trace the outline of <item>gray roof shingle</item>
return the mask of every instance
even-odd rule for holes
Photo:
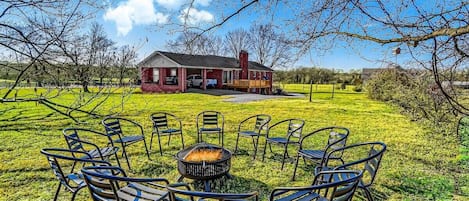
[[[194,55],[175,53],[160,51],[156,52],[159,53],[167,57],[177,63],[184,66],[206,67],[223,68],[229,68],[240,69],[238,60],[234,58],[226,57],[211,55]],[[273,71],[272,69],[265,66],[256,62],[250,61],[249,60],[248,69],[255,70],[269,71]],[[143,62],[148,59],[147,57]],[[151,57],[156,54],[152,54]]]

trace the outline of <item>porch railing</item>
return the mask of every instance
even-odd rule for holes
[[[270,88],[270,81],[268,80],[253,80],[241,79],[239,80],[233,80],[233,83],[229,84],[226,84],[230,87],[237,88]]]

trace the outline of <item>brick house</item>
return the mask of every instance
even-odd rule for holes
[[[210,55],[195,55],[183,54],[160,51],[155,51],[138,64],[140,75],[142,92],[186,92],[188,87],[187,77],[191,75],[200,75],[202,82],[200,86],[203,90],[207,89],[207,79],[216,79],[216,84],[213,88],[224,89],[234,89],[248,92],[261,93],[270,93],[272,88],[272,69],[253,61],[248,61],[248,53],[245,51],[241,51],[238,59],[226,57]]]

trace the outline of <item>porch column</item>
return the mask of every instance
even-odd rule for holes
[[[204,68],[203,71],[202,75],[203,83],[202,81],[203,89],[204,90],[208,89],[207,88],[206,84],[207,80],[206,79],[207,73],[207,69]]]
[[[164,84],[165,78],[165,72],[166,74],[165,68],[158,68],[159,72],[159,81],[158,85],[161,86],[165,85]]]
[[[177,73],[178,77],[177,75],[178,83],[178,87],[181,92],[184,92],[184,88],[185,82],[184,84],[185,79],[183,77],[183,69],[185,68],[177,68]]]

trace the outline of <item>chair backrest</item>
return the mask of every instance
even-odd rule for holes
[[[106,134],[111,137],[111,136],[118,135],[122,135],[123,133],[120,123],[120,119],[122,118],[112,117],[107,117],[102,120],[102,123],[105,128]]]
[[[82,169],[83,176],[92,197],[94,201],[115,200],[147,200],[150,198],[153,200],[162,200],[167,192],[156,189],[154,187],[163,188],[169,184],[168,180],[161,178],[138,178],[128,177],[124,170],[122,168],[114,166],[89,166]],[[163,185],[155,183],[157,182],[164,182]]]
[[[164,112],[158,112],[150,115],[150,118],[153,123],[153,125],[155,129],[168,127],[168,118],[167,116],[168,114]]]
[[[305,123],[305,121],[301,119],[290,119],[289,122],[287,134],[290,135],[292,136],[290,137],[301,138],[302,131]]]
[[[349,129],[342,127],[329,127],[330,130],[327,144],[325,148],[326,152],[330,150],[333,150],[345,147],[348,136],[350,132]],[[334,152],[334,156],[337,158],[341,158],[343,154],[343,151],[337,151],[339,152]]]
[[[96,201],[101,201],[112,199],[119,200],[119,196],[117,192],[120,188],[119,184],[119,180],[117,180],[118,176],[127,177],[127,176],[124,170],[118,167],[111,166],[109,167],[86,167],[82,169],[83,176],[86,183],[90,192],[92,199]]]
[[[59,148],[45,148],[40,151],[44,155],[45,155],[50,166],[53,171],[56,178],[64,185],[68,188],[74,188],[69,184],[69,180],[66,175],[71,173],[75,173],[79,174],[79,171],[73,172],[73,168],[71,168],[70,173],[65,173],[62,165],[61,164],[62,162],[68,165],[72,162],[77,162],[90,163],[93,165],[111,165],[108,162],[88,159],[82,158],[84,157],[79,157],[80,155],[85,156],[88,158],[92,157],[87,153],[82,151],[65,149]]]
[[[234,200],[232,201],[248,200],[252,200],[257,201],[258,199],[258,193],[257,191],[248,193],[238,193],[240,194],[232,193],[234,194],[226,193],[220,193],[202,192],[186,190],[179,189],[174,187],[168,186],[167,189],[169,190],[170,194],[171,201],[176,201],[180,200],[176,198],[184,196],[186,197],[190,197],[191,200],[214,200],[227,201]]]
[[[85,151],[78,134],[77,129],[71,128],[67,128],[63,130],[63,134],[65,138],[67,144],[70,150],[76,151],[77,150]]]
[[[272,192],[270,196],[270,201],[277,200],[299,201],[306,200],[341,200],[347,201],[351,200],[362,176],[362,172],[354,170],[336,170],[332,171],[323,171],[317,174],[314,179],[312,186],[302,187],[283,187],[275,188]]]
[[[267,130],[268,128],[268,124],[271,120],[271,116],[270,115],[262,114],[258,114],[257,116],[256,114],[256,119],[254,127],[255,132],[256,131],[263,130]]]
[[[354,169],[358,168],[362,168],[363,174],[362,185],[367,187],[373,184],[374,181],[381,162],[382,157],[386,149],[386,145],[381,142],[365,142],[367,143],[362,143],[350,145],[339,149],[334,150],[328,154],[328,158],[336,152],[341,152],[341,151],[353,153],[355,156],[359,151],[359,149],[369,149],[368,153],[367,153],[362,157],[353,161],[348,161],[346,159],[344,164],[336,167],[335,169],[351,168],[352,166]],[[324,166],[327,166],[327,158]]]
[[[199,121],[201,121],[202,125],[202,127],[222,127],[222,125],[224,122],[224,117],[220,112],[216,111],[203,111],[197,115],[197,125],[199,125]]]

